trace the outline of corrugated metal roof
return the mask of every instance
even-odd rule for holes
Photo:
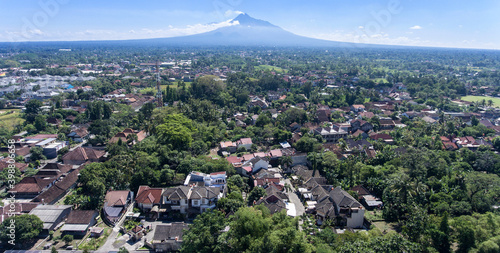
[[[61,229],[61,231],[85,231],[90,226],[87,224],[65,224]]]

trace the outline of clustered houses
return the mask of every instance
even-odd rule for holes
[[[228,155],[234,153],[238,150],[243,149],[247,151],[251,150],[252,144],[253,144],[251,138],[241,138],[241,139],[235,142],[228,141],[222,142],[220,142],[219,147],[219,153],[222,155]]]
[[[151,96],[142,94],[133,94],[129,93],[124,89],[117,89],[103,96],[101,99],[105,101],[116,101],[114,102],[130,105],[134,110],[138,111],[144,104],[153,102],[155,96]]]
[[[320,176],[316,171],[310,170],[305,166],[295,166],[293,170],[295,174],[300,180],[299,187],[298,189],[302,198],[307,204],[307,212],[315,215],[318,224],[320,225],[328,219],[338,226],[353,228],[362,228],[364,225],[364,215],[365,207],[349,194],[338,186],[327,185],[326,179]]]
[[[150,213],[151,217],[159,218],[163,216],[167,215],[173,211],[177,211],[183,214],[198,214],[210,209],[215,208],[217,201],[226,195],[226,172],[219,172],[208,174],[197,172],[191,172],[186,179],[185,185],[168,188],[151,188],[148,186],[140,186],[137,193],[136,202],[138,207],[142,210]]]

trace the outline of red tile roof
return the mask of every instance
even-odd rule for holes
[[[271,157],[281,157],[283,156],[281,150],[279,149],[274,149],[276,150],[272,150],[270,151]]]
[[[136,201],[137,203],[148,204],[159,204],[161,201],[161,196],[163,189],[161,188],[151,188],[148,186],[140,186],[137,194]]]
[[[122,206],[126,205],[128,196],[130,191],[124,190],[120,191],[108,191],[105,197],[105,200],[108,204],[108,206]]]
[[[37,135],[24,138],[27,139],[43,139],[52,138],[56,138],[59,136],[56,134],[39,134]]]
[[[69,214],[67,219],[65,223],[68,224],[90,224],[96,214],[96,210],[72,210]]]
[[[241,157],[231,156],[227,157],[226,156],[226,160],[230,163],[234,165],[237,164],[241,164],[243,160]]]
[[[28,168],[28,164],[13,162],[14,166],[22,172],[23,172]],[[11,164],[12,163],[8,163],[8,159],[3,159],[1,160],[0,161],[0,171],[2,171],[7,168],[8,168],[9,164]]]
[[[97,150],[90,148],[85,148],[79,147],[74,150],[69,152],[62,157],[63,160],[69,160],[86,161],[90,159],[91,160],[97,160],[104,156],[106,152],[105,151]]]

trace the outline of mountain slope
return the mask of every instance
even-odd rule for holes
[[[182,45],[231,46],[346,46],[351,43],[346,43],[322,40],[305,37],[296,35],[266,21],[255,19],[246,14],[241,14],[230,22],[237,24],[231,26],[223,27],[209,32],[193,35],[169,38],[153,39],[142,40],[162,44]]]

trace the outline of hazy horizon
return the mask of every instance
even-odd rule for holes
[[[346,1],[319,1],[311,3],[296,1],[275,1],[271,2],[234,0],[230,1],[191,1],[187,3],[180,1],[152,1],[145,3],[126,1],[99,2],[94,0],[82,2],[67,0],[45,0],[39,1],[30,0],[21,2],[7,1],[2,2],[5,12],[0,19],[1,25],[0,42],[118,40],[164,38],[198,34],[238,24],[230,21],[243,12],[255,18],[267,21],[297,35],[324,40],[358,43],[390,45],[485,49],[500,49],[499,20],[496,15],[500,2],[489,0],[473,4],[463,1],[403,1],[397,0],[344,2]]]

